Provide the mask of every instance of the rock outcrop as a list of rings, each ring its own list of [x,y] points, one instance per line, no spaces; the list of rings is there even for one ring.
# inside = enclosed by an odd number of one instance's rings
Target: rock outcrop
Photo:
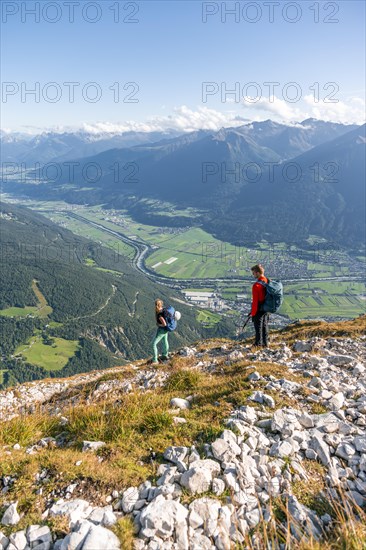
[[[291,348],[285,345],[273,350],[252,351],[242,344],[197,352],[193,347],[183,350],[181,355],[195,361],[193,368],[212,373],[219,368],[217,358],[224,359],[227,365],[246,359],[253,363],[246,367],[253,390],[245,405],[235,408],[227,418],[225,430],[213,441],[205,444],[200,455],[195,447],[171,446],[164,451],[164,462],[158,466],[156,482],[146,481],[137,487],[126,487],[123,492],[115,491],[108,506],[96,507],[84,500],[67,497],[56,500],[43,514],[44,519],[61,515],[68,518],[70,533],[58,541],[46,526],[33,525],[17,532],[16,526],[20,519],[16,502],[9,502],[0,519],[1,525],[14,527],[10,537],[0,533],[0,550],[10,550],[28,548],[43,550],[77,548],[81,550],[120,549],[119,540],[110,529],[120,517],[129,516],[134,523],[136,550],[227,550],[244,544],[251,532],[260,522],[274,520],[272,503],[276,498],[286,501],[291,519],[290,534],[294,542],[305,536],[318,540],[332,528],[332,518],[326,513],[321,515],[300,502],[292,490],[295,483],[313,483],[304,464],[316,462],[324,480],[324,498],[337,500],[340,490],[346,500],[362,508],[366,502],[366,338],[314,338],[295,342]],[[164,383],[167,374],[141,367],[126,381],[116,380],[104,381],[95,387],[95,394],[117,391],[149,390]],[[269,362],[287,366],[283,373],[301,373],[307,382],[303,385],[288,378],[258,374],[255,364]],[[15,414],[20,398],[2,392],[0,403],[3,414]],[[183,410],[194,406],[191,396],[178,394],[171,405]],[[274,398],[266,392],[274,392],[292,399],[294,406],[277,407]],[[35,401],[43,394],[47,383],[38,383],[33,389]],[[85,441],[85,450],[92,452],[105,443]],[[26,390],[18,389],[23,399],[31,396],[28,385]],[[58,382],[51,390],[63,391],[64,387]],[[321,412],[312,412],[314,404],[321,408]],[[3,479],[3,490],[11,481]],[[30,451],[37,452],[37,446],[33,446]]]

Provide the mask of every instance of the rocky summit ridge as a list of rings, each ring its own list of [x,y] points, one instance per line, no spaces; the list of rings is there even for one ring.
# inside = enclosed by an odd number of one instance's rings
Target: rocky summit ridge
[[[29,383],[0,393],[0,451],[1,475],[0,550],[112,550],[133,548],[137,550],[222,550],[254,548],[364,548],[366,544],[365,519],[366,491],[366,337],[360,334],[365,317],[354,321],[357,330],[332,331],[326,325],[293,327],[277,333],[270,348],[254,350],[247,342],[209,341],[179,350],[166,365],[153,369],[144,361],[103,372],[90,373],[63,380]],[[58,452],[73,452],[76,467],[84,461],[104,467],[114,454],[113,441],[80,439],[77,448],[68,433],[75,411],[98,407],[116,411],[115,424],[125,396],[141,400],[157,393],[168,404],[159,417],[160,424],[152,428],[145,423],[143,434],[153,434],[152,440],[156,445],[147,457],[141,452],[141,464],[146,464],[151,474],[133,484],[117,484],[91,491],[87,476],[74,476],[71,483],[52,484],[64,474],[50,466],[52,457]],[[15,440],[11,427],[23,422],[23,428],[34,415],[52,420],[52,431],[24,444]],[[195,423],[194,411],[200,407],[198,415],[215,414],[220,417],[221,430],[207,429],[203,438],[193,437],[189,445],[189,426]],[[27,479],[33,479],[29,489],[40,507],[37,517],[22,496],[22,481],[17,464],[37,464]],[[174,444],[159,448],[157,436],[166,429],[174,432]],[[204,397],[209,380],[212,402],[203,404]],[[69,469],[65,463],[58,468]]]

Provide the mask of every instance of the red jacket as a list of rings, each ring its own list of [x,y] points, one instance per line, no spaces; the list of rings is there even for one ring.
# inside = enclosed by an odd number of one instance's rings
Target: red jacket
[[[257,282],[256,281],[253,285],[252,290],[252,301],[251,316],[255,316],[259,309],[259,305],[264,302],[265,298],[265,294],[266,292],[264,286]],[[268,283],[268,279],[264,276],[262,276],[257,279]]]

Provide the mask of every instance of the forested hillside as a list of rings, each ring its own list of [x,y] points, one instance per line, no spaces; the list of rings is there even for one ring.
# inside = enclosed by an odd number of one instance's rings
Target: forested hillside
[[[4,386],[37,378],[68,375],[106,367],[148,355],[155,324],[153,306],[156,296],[174,304],[175,295],[166,287],[161,287],[136,272],[126,258],[57,226],[45,218],[23,208],[2,204],[1,223],[0,314],[1,346],[0,385]],[[180,303],[183,319],[179,331],[171,337],[172,346],[192,341],[203,335],[211,334],[196,321],[195,312]],[[214,332],[226,334],[228,330],[224,321]]]

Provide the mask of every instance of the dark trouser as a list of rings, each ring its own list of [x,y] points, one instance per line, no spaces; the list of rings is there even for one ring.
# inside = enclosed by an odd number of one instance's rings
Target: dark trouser
[[[255,345],[259,346],[268,347],[268,332],[269,312],[258,312],[252,317],[253,321],[255,330]]]

